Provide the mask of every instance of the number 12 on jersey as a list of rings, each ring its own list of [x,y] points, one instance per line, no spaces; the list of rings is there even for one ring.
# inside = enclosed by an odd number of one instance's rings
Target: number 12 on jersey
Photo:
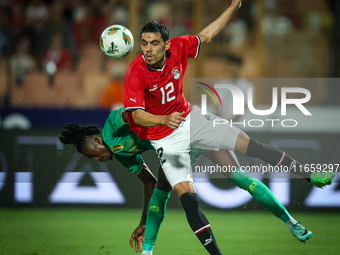
[[[175,99],[175,95],[170,97],[170,95],[173,91],[174,93],[174,86],[172,82],[168,83],[165,87],[165,90],[164,87],[161,87],[160,89],[162,93],[162,104],[165,104],[165,102],[169,102]]]

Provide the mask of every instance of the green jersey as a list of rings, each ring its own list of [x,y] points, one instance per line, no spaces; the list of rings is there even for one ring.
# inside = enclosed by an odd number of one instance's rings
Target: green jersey
[[[101,131],[101,135],[104,142],[107,147],[113,154],[118,161],[122,163],[124,167],[128,168],[131,173],[138,174],[142,168],[143,163],[144,161],[140,154],[142,152],[153,148],[148,140],[143,140],[138,137],[129,127],[128,123],[124,123],[122,116],[122,112],[124,108],[123,107],[110,113]]]
[[[128,168],[131,173],[135,174],[139,174],[142,168],[144,161],[140,154],[145,151],[150,149],[154,149],[151,144],[149,140],[144,140],[139,138],[130,128],[128,124],[123,122],[122,116],[122,112],[124,108],[123,107],[112,112],[111,112],[106,121],[103,128],[100,132],[103,140],[107,148],[112,152],[115,157],[124,167]],[[198,149],[193,149],[193,153],[191,155],[191,160],[192,164],[196,164],[200,155],[205,155],[204,150]]]

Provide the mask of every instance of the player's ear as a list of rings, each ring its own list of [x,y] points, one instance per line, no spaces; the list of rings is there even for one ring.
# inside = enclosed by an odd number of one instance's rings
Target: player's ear
[[[102,145],[103,143],[102,139],[100,135],[101,134],[96,134],[98,135],[95,135],[94,139],[94,143],[97,145]]]
[[[170,42],[171,44],[170,40],[169,40],[165,42],[165,50],[169,50],[170,46]]]

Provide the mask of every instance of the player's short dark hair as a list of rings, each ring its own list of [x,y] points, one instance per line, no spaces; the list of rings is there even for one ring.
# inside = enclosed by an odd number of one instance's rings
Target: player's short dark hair
[[[63,127],[67,130],[65,130],[61,132],[62,136],[58,137],[61,143],[65,144],[71,144],[77,148],[78,152],[83,153],[83,147],[88,138],[93,135],[100,133],[101,128],[98,126],[94,124],[89,125],[69,124],[65,124],[67,125]]]
[[[140,37],[142,37],[142,34],[146,32],[157,33],[155,32],[160,32],[162,38],[164,42],[168,41],[169,39],[169,32],[168,28],[164,25],[156,21],[152,21],[144,25],[141,31]]]
[[[228,54],[226,57],[226,61],[229,63],[234,64],[241,66],[243,65],[243,61],[242,57],[241,57],[237,55],[232,54]]]

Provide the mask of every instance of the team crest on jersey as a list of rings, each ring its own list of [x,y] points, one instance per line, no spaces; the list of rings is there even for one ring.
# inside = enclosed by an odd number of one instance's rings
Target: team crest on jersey
[[[122,145],[113,145],[115,146],[111,146],[111,151],[112,149],[113,153],[117,153],[123,150],[124,148],[124,146]]]
[[[178,67],[175,67],[172,72],[174,79],[177,80],[180,78],[180,72]]]

